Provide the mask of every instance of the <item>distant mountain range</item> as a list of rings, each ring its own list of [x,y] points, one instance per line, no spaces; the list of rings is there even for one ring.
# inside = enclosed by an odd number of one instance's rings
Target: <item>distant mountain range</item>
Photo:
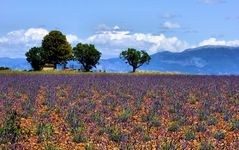
[[[239,47],[214,46],[203,46],[205,47],[200,47],[186,50],[182,52],[178,53],[174,53],[166,51],[162,52],[159,52],[155,54],[151,55],[152,58],[149,65],[145,65],[137,70],[153,71],[172,72],[177,72],[195,74],[239,74]],[[113,58],[109,59],[104,59],[100,60],[100,64],[97,66],[97,70],[100,70],[110,72],[127,72],[131,70],[131,67],[127,65],[124,61],[119,58]],[[31,69],[31,67],[24,58],[0,58],[0,66],[6,67],[10,67],[12,69],[23,70],[27,70]],[[81,66],[76,62],[71,62],[67,63],[69,67],[79,68]]]

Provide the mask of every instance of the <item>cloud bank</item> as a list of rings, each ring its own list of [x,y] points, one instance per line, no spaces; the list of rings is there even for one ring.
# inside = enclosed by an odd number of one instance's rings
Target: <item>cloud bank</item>
[[[173,52],[180,52],[188,48],[209,45],[235,46],[239,46],[239,40],[230,40],[232,41],[219,40],[215,38],[210,38],[202,41],[195,45],[189,43],[174,36],[168,37],[163,34],[159,34],[155,35],[150,33],[133,33],[127,30],[123,30],[118,26],[110,27],[102,25],[98,29],[96,33],[84,39],[80,39],[77,35],[71,34],[66,34],[67,40],[74,46],[77,42],[90,43],[94,44],[103,54],[103,58],[107,58],[118,57],[120,52],[128,48],[135,48],[139,50],[146,50],[150,54],[165,50]],[[31,29],[13,31],[8,33],[4,36],[0,36],[0,57],[8,57],[21,58],[25,57],[25,53],[33,46],[40,46],[43,37],[49,33],[49,31],[43,28],[29,28]],[[169,27],[177,27],[175,24]]]
[[[20,30],[12,31],[8,33],[4,36],[0,37],[0,57],[7,57],[20,58],[25,57],[25,53],[32,47],[36,46],[40,46],[42,41],[43,37],[49,33],[49,31],[43,28],[30,28],[26,30]],[[72,44],[78,41],[80,41],[77,36],[70,34],[68,35],[66,35],[67,40]]]
[[[222,40],[218,40],[215,38],[210,38],[206,40],[205,40],[201,42],[200,42],[198,46],[214,45],[227,46],[239,46],[239,40],[234,40],[228,41]]]

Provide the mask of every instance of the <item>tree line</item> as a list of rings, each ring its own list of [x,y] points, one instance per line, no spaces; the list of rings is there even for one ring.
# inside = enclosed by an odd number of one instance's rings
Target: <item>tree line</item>
[[[43,39],[40,47],[33,47],[25,54],[27,58],[26,59],[31,65],[33,70],[38,71],[43,69],[46,64],[53,64],[55,70],[58,64],[64,65],[64,69],[69,60],[74,60],[79,62],[83,67],[85,72],[88,72],[98,64],[102,53],[97,50],[93,44],[88,44],[78,43],[73,49],[67,40],[66,36],[60,31],[55,30],[48,33]],[[151,58],[146,51],[142,50],[140,51],[133,48],[128,48],[127,50],[123,50],[120,54],[120,58],[122,59],[132,67],[132,72],[135,72],[137,68],[138,68],[144,64],[148,64]]]

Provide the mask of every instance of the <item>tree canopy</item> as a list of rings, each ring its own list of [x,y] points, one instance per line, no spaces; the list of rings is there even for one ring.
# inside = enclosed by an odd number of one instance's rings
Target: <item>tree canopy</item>
[[[42,42],[42,46],[47,58],[46,61],[48,63],[54,64],[54,68],[56,68],[56,65],[59,64],[66,64],[68,60],[70,60],[72,57],[72,48],[70,44],[68,42],[65,35],[63,34],[59,31],[53,30],[55,31],[51,31],[48,35],[47,34],[44,38]]]
[[[73,48],[74,58],[76,60],[80,62],[78,63],[81,63],[84,69],[84,71],[88,72],[99,63],[99,60],[101,56],[101,52],[100,52],[96,49],[94,45],[90,44],[85,44],[79,43]]]
[[[137,51],[137,50],[132,48],[128,48],[128,50],[122,51],[120,55],[120,59],[121,58],[123,59],[127,61],[125,62],[132,66],[133,69],[132,72],[135,72],[137,68],[141,67],[144,63],[148,64],[151,58],[146,51],[142,50],[141,51]]]
[[[42,70],[43,66],[45,65],[45,61],[46,57],[42,48],[43,47],[34,47],[32,48],[25,54],[27,58],[27,60],[31,65],[34,71],[35,70]]]

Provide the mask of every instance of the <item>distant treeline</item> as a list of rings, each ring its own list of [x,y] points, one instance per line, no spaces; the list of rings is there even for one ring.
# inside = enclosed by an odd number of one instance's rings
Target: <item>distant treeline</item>
[[[88,44],[78,43],[73,49],[67,40],[66,36],[60,31],[56,30],[52,31],[43,38],[42,43],[40,47],[34,47],[29,50],[26,54],[27,60],[31,65],[33,70],[41,70],[47,65],[52,65],[55,70],[58,63],[64,66],[65,69],[68,60],[75,60],[79,62],[83,67],[83,71],[88,72],[98,64],[101,57],[101,52],[97,50],[93,44]],[[128,48],[127,50],[123,50],[119,55],[120,58],[125,60],[132,68],[132,72],[135,72],[137,68],[138,68],[144,64],[148,64],[151,58],[145,50],[137,50],[133,48]]]
[[[0,70],[10,70],[10,68],[6,67],[0,67]]]

